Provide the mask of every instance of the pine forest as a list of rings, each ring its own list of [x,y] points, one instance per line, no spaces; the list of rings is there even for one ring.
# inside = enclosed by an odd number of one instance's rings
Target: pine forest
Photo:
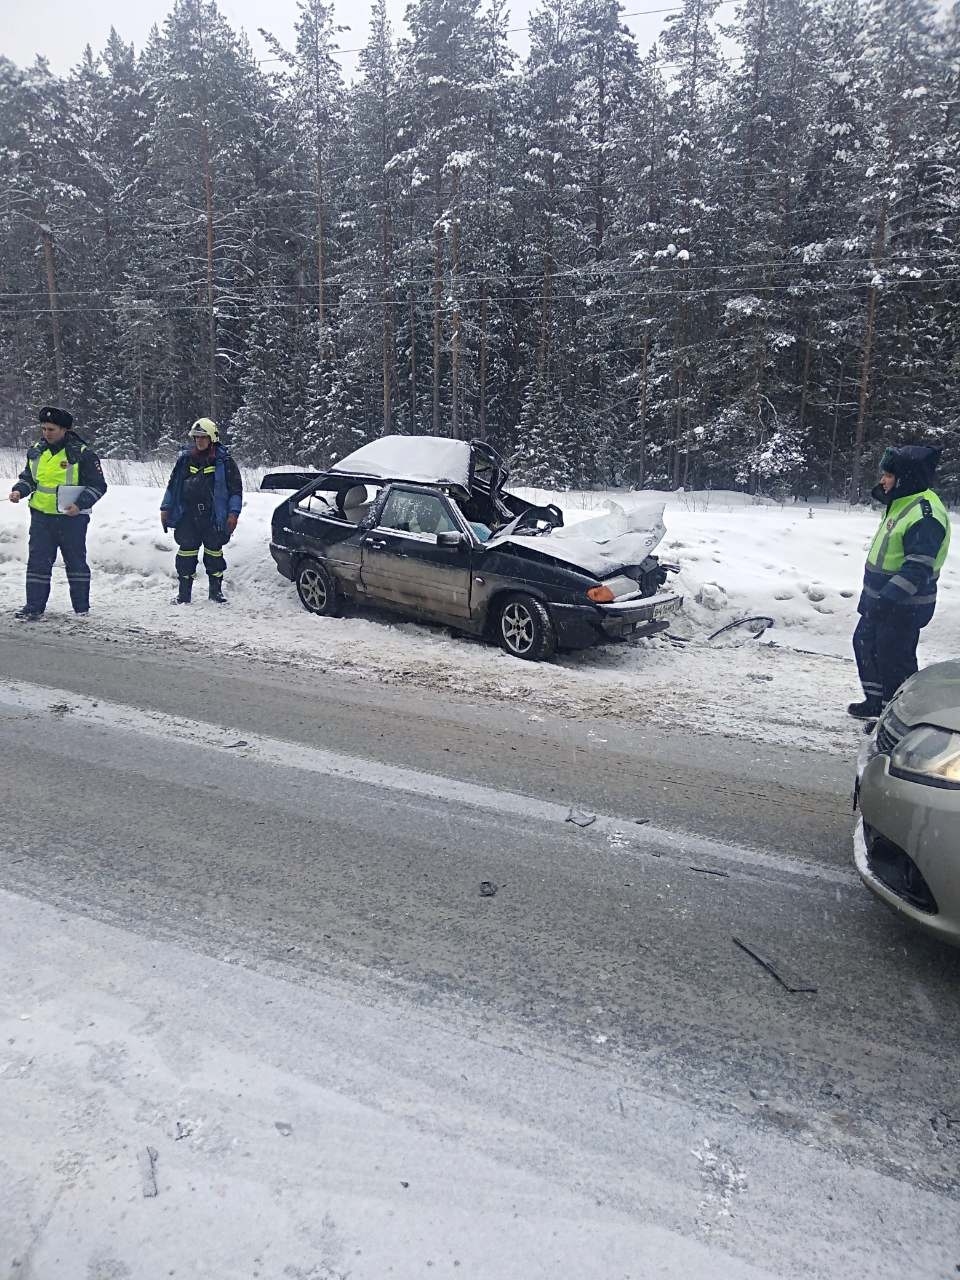
[[[403,33],[392,32],[383,0],[374,0],[367,30],[343,34],[323,0],[301,0],[292,48],[267,35],[270,56],[257,57],[209,0],[179,0],[138,51],[117,31],[62,78],[42,59],[25,68],[0,57],[0,444],[20,446],[33,433],[38,404],[63,404],[104,457],[168,452],[200,414],[215,418],[242,461],[322,466],[381,433],[422,433],[489,440],[527,482],[548,487],[741,487],[749,492],[855,500],[869,489],[885,443],[941,442],[948,486],[960,473],[960,9],[916,0],[691,0],[669,10],[654,48],[641,52],[613,0],[544,0],[530,17],[528,55],[512,52],[509,11],[502,0],[413,0]],[[355,74],[345,78],[341,45],[362,45]]]

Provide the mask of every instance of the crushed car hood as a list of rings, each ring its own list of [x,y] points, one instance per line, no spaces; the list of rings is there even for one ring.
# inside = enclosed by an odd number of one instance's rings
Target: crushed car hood
[[[639,565],[661,541],[665,533],[663,518],[664,504],[663,499],[650,499],[625,508],[609,500],[604,513],[569,526],[562,526],[537,535],[512,533],[493,537],[486,545],[491,548],[515,545],[562,562],[601,578],[609,575],[627,566]]]
[[[960,660],[949,660],[928,667],[910,679],[896,698],[894,710],[899,719],[908,725],[930,724],[960,733]]]

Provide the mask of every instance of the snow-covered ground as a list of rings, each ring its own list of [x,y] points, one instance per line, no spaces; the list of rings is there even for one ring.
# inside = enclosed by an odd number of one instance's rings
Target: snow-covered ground
[[[152,644],[202,646],[226,663],[232,654],[313,669],[321,676],[342,674],[519,703],[788,743],[848,750],[858,733],[844,714],[845,703],[859,693],[850,647],[864,553],[878,520],[876,512],[756,501],[738,493],[665,494],[667,533],[659,553],[682,566],[676,582],[686,598],[684,614],[671,629],[687,641],[683,645],[663,637],[590,650],[539,666],[515,660],[490,646],[452,636],[448,630],[367,612],[338,619],[318,619],[302,610],[292,585],[278,575],[268,551],[270,517],[279,497],[255,490],[260,473],[249,473],[245,511],[227,551],[229,610],[207,604],[201,576],[194,606],[174,609],[173,538],[160,530],[158,509],[166,468],[158,463],[106,462],[111,488],[93,515],[87,544],[93,573],[93,615],[84,623],[72,618],[62,567],[57,565],[46,627],[77,628]],[[0,504],[0,610],[11,611],[22,603],[28,522],[26,505]],[[939,613],[921,641],[921,662],[956,656],[960,621],[960,560],[954,558],[942,575]],[[609,499],[629,504],[637,494],[526,491],[531,497],[560,504],[571,521],[600,513]],[[753,615],[769,615],[775,624],[758,643],[738,631],[709,643],[708,636],[729,621]],[[12,481],[23,461],[9,450],[0,456]]]

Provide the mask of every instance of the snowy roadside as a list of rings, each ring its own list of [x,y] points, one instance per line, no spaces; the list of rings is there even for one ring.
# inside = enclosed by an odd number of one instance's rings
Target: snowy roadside
[[[0,1265],[24,1280],[181,1276],[375,1280],[433,1275],[551,1280],[558,1275],[629,1276],[639,1256],[666,1280],[724,1276],[734,1280],[771,1280],[777,1271],[741,1261],[718,1241],[651,1220],[617,1190],[625,1184],[648,1205],[657,1203],[657,1181],[622,1154],[624,1122],[606,1097],[618,1084],[607,1069],[553,1064],[511,1041],[505,1046],[463,1036],[413,1008],[378,1005],[207,957],[2,891],[0,895],[1,1174]],[[663,1134],[669,1119],[676,1221],[695,1223],[705,1181],[690,1147],[686,1110],[656,1103],[650,1118]],[[602,1134],[583,1154],[569,1141],[557,1142],[544,1124],[544,1092],[566,1132],[589,1107]]]
[[[561,711],[845,752],[855,745],[858,729],[844,716],[845,703],[859,692],[849,647],[864,549],[875,526],[876,515],[835,509],[754,505],[741,494],[667,495],[667,535],[659,551],[683,566],[677,582],[686,599],[684,615],[672,629],[689,642],[681,647],[664,638],[592,649],[540,666],[517,661],[490,646],[452,636],[446,629],[364,612],[338,619],[319,619],[302,611],[292,586],[277,574],[267,548],[276,494],[249,492],[239,530],[227,549],[229,609],[218,609],[201,599],[188,609],[173,609],[173,539],[159,530],[159,487],[114,483],[92,518],[88,544],[94,576],[92,618],[80,624],[70,612],[62,567],[57,566],[46,627],[84,632],[132,645],[203,648],[225,664],[232,655],[316,671],[318,676],[346,676]],[[4,502],[0,506],[0,604],[4,630],[18,625],[6,619],[22,601],[27,521],[25,509]],[[921,647],[922,662],[953,656],[949,644],[960,628],[960,573],[948,564],[940,610]],[[756,614],[771,616],[775,626],[758,642],[735,633],[709,644],[706,637],[729,621]],[[609,498],[630,503],[631,494],[549,494],[574,518],[596,514]],[[136,479],[135,464],[108,464],[108,471],[123,467],[123,479]]]

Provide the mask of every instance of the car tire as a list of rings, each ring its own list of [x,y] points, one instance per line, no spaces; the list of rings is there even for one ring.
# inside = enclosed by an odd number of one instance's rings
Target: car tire
[[[496,635],[501,647],[512,656],[531,661],[542,661],[550,659],[556,652],[557,643],[556,630],[547,609],[541,601],[527,594],[517,593],[508,596],[499,604],[496,621]]]
[[[334,578],[326,567],[315,559],[308,558],[301,561],[297,568],[295,582],[300,601],[306,610],[320,616],[337,616],[340,611],[340,598]]]

